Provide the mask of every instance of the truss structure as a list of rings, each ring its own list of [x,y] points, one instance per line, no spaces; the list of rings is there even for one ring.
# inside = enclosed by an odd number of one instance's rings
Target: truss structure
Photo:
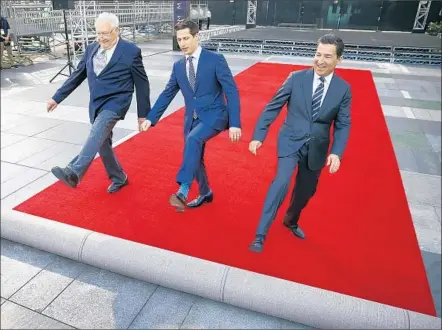
[[[79,61],[79,56],[83,54],[88,44],[94,41],[96,37],[95,29],[94,25],[98,10],[96,1],[78,0],[75,3],[75,9],[69,11],[69,24],[71,31],[71,47],[73,54],[72,61],[75,67]]]
[[[426,25],[427,18],[429,13],[432,0],[421,0],[419,3],[418,9],[416,15],[413,27],[413,30],[424,30]]]
[[[85,0],[75,0],[75,10],[70,12],[70,19],[71,33],[73,45],[73,62],[75,66],[88,45],[96,40],[95,20],[98,15],[103,12],[108,12],[113,13],[118,16],[122,35],[129,31],[129,35],[123,36],[131,38],[135,41],[137,36],[136,32],[139,26],[146,26],[145,30],[158,33],[166,32],[171,29],[173,2],[165,0],[161,1],[153,1],[139,0],[135,1],[101,0],[97,1]]]
[[[8,18],[13,17],[12,9],[11,0],[3,0],[1,3],[0,10],[1,8],[1,15]]]
[[[30,0],[26,1],[8,0],[1,0],[1,14],[9,18],[16,17],[22,15],[23,13],[48,11],[52,9],[52,0]]]
[[[102,12],[111,12],[118,16],[120,23],[122,37],[135,40],[139,37],[143,39],[164,34],[172,34],[173,6],[173,1],[167,0],[75,0],[75,9],[66,11],[67,21],[73,64],[76,65],[87,46],[96,39],[95,22],[96,17]],[[6,16],[13,29],[14,36],[20,39],[26,38],[43,37],[48,38],[60,33],[64,36],[63,10],[53,10],[52,0],[1,0],[1,14]],[[199,3],[207,4],[207,0],[199,0]]]
[[[248,0],[247,9],[247,19],[246,24],[249,25],[256,25],[256,20],[257,4],[257,0]]]

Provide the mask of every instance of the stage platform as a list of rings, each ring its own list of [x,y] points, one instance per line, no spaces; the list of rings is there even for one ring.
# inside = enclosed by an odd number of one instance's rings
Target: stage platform
[[[441,38],[424,34],[418,34],[398,32],[355,31],[349,30],[302,30],[294,28],[280,27],[258,27],[222,35],[203,43],[204,47],[220,52],[237,53],[255,53],[267,55],[283,55],[307,57],[313,56],[317,41],[322,35],[333,32],[341,37],[346,45],[345,54],[346,59],[381,62],[426,65],[441,65]]]
[[[315,42],[323,35],[327,33],[334,33],[340,36],[343,40],[345,44],[354,44],[372,46],[407,47],[413,47],[436,48],[440,49],[441,45],[441,39],[437,37],[424,34],[393,32],[359,31],[341,30],[302,30],[293,28],[277,27],[266,27],[262,28],[256,28],[243,30],[236,32],[223,35],[220,37],[227,38],[243,39],[266,40],[282,40],[302,42]]]

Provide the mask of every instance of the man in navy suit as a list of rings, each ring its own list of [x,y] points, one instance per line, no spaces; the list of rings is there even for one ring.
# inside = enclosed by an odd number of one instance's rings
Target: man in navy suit
[[[123,40],[119,36],[119,22],[116,15],[108,13],[101,13],[95,23],[99,43],[93,43],[88,46],[76,70],[58,90],[47,105],[47,111],[51,111],[82,83],[87,77],[90,91],[89,115],[92,126],[89,136],[80,153],[64,168],[56,167],[52,168],[52,172],[55,176],[66,184],[74,188],[78,185],[98,151],[101,157],[109,178],[112,182],[108,189],[108,193],[115,193],[129,183],[127,174],[123,170],[112,149],[112,130],[118,121],[124,119],[131,103],[135,85],[136,91],[138,114],[138,127],[141,131],[140,126],[150,109],[150,92],[149,81],[142,62],[141,50],[133,43]]]
[[[157,124],[162,115],[180,89],[185,99],[184,133],[185,137],[184,158],[176,179],[179,186],[178,191],[170,197],[170,204],[178,211],[184,211],[185,207],[195,208],[213,200],[213,194],[210,188],[204,163],[204,153],[206,142],[228,128],[231,141],[236,142],[241,138],[240,109],[239,93],[228,65],[223,55],[203,49],[199,46],[198,26],[194,21],[185,20],[177,23],[175,27],[177,42],[185,56],[174,63],[170,79],[166,86],[142,125],[144,130]],[[199,196],[191,202],[187,203],[188,192],[194,179],[199,183]]]
[[[344,43],[339,37],[333,34],[328,34],[319,39],[312,69],[292,72],[263,111],[257,122],[249,149],[255,155],[264,142],[270,126],[287,102],[287,117],[280,130],[278,141],[278,163],[276,175],[270,186],[265,201],[255,238],[249,248],[254,252],[261,252],[266,235],[287,193],[294,170],[298,165],[298,172],[290,206],[282,223],[296,236],[302,239],[306,236],[298,225],[301,212],[315,192],[321,171],[326,163],[331,173],[335,173],[340,167],[341,159],[349,138],[351,93],[349,84],[334,73],[336,65],[340,63],[344,48]],[[330,132],[332,124],[334,125],[333,142],[330,154],[327,158],[330,142]]]

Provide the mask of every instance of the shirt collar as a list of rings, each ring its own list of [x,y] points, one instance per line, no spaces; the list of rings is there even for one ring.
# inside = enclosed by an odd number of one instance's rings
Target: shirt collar
[[[186,59],[187,60],[189,56],[194,56],[192,57],[196,60],[198,60],[200,56],[202,51],[202,47],[200,46],[198,46],[196,50],[195,50],[193,54],[189,55],[185,55]]]
[[[334,72],[331,73],[327,76],[325,78],[325,84],[329,85],[333,76]],[[320,76],[315,72],[314,73],[314,80],[319,80]]]

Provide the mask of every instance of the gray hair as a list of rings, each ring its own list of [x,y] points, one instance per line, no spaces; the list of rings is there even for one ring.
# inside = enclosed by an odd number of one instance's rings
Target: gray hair
[[[95,27],[97,24],[97,22],[102,21],[104,21],[110,23],[113,29],[114,28],[119,27],[119,21],[118,17],[114,14],[113,13],[103,12],[97,18],[95,22]]]

